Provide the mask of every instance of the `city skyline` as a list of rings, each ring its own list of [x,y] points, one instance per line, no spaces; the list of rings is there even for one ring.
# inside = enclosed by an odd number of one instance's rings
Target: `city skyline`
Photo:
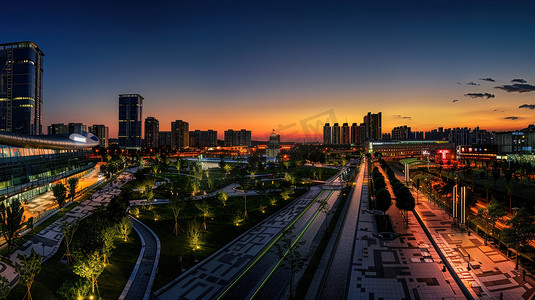
[[[191,129],[218,130],[220,140],[224,131],[230,128],[248,128],[256,140],[267,140],[272,129],[280,132],[282,141],[297,140],[322,141],[321,126],[314,125],[316,133],[304,132],[303,121],[327,111],[337,118],[330,123],[358,122],[367,111],[383,111],[383,132],[404,124],[422,132],[438,127],[477,127],[489,130],[521,129],[535,122],[534,97],[535,75],[533,71],[535,40],[529,39],[535,26],[532,16],[535,6],[527,1],[516,3],[514,7],[503,1],[493,1],[483,4],[473,1],[427,5],[423,2],[402,3],[298,2],[292,3],[272,2],[258,3],[234,2],[156,3],[150,7],[112,3],[106,11],[94,6],[58,2],[54,5],[29,1],[24,10],[20,5],[8,4],[0,15],[11,26],[0,28],[3,43],[30,40],[44,51],[43,98],[43,128],[54,123],[106,124],[109,128],[111,138],[117,138],[117,95],[126,93],[139,94],[145,98],[144,116],[153,116],[160,121],[160,130],[169,131],[173,120],[182,119],[190,123]],[[136,22],[127,22],[130,17],[147,17]],[[45,11],[47,19],[32,18]],[[32,26],[33,19],[39,20],[39,26]]]

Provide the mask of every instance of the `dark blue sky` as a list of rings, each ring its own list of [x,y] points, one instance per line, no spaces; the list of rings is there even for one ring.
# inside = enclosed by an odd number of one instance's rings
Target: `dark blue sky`
[[[535,2],[529,1],[305,1],[189,1],[29,1],[0,4],[0,42],[31,40],[45,52],[45,123],[82,121],[87,124],[103,123],[111,127],[111,136],[116,136],[118,93],[140,93],[145,97],[144,116],[152,115],[160,119],[162,130],[169,129],[171,121],[177,119],[189,120],[191,129],[202,129],[253,128],[253,135],[262,136],[270,130],[331,109],[340,121],[359,122],[367,111],[383,111],[386,131],[403,121],[415,129],[428,129],[435,126],[464,126],[501,127],[522,126],[533,121],[533,110],[519,110],[518,105],[535,103],[533,93],[510,93],[493,88],[518,77],[535,84]],[[466,99],[463,95],[470,92],[491,92],[497,95],[492,101]],[[497,80],[494,84],[478,80],[483,77],[491,77]],[[513,122],[503,120],[509,115],[520,116]],[[412,119],[396,120],[395,115],[410,116]],[[477,82],[481,86],[465,86],[470,81]],[[430,114],[435,108],[441,112],[441,116]],[[466,114],[480,116],[466,120]],[[493,109],[503,111],[499,116]]]

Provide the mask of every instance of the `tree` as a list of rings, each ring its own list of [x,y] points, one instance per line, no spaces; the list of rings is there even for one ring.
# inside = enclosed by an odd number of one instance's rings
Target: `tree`
[[[390,207],[392,203],[391,199],[391,195],[389,191],[384,188],[382,188],[376,192],[375,205],[376,203],[376,209],[383,211],[383,213],[387,213],[386,212]]]
[[[233,168],[230,164],[226,164],[224,165],[225,175],[225,179],[227,175],[231,173],[230,172]]]
[[[210,205],[204,201],[200,202],[196,202],[195,204],[196,208],[200,210],[202,212],[203,220],[203,224],[204,230],[207,230],[206,219],[208,217],[214,216],[213,215],[212,209]]]
[[[244,200],[244,219],[246,220],[248,219],[247,206],[247,200],[248,184],[246,179],[243,179],[239,180],[241,188],[242,188]]]
[[[494,180],[494,185],[496,188],[497,180],[499,179],[500,175],[500,170],[496,162],[493,166],[492,171],[492,176]]]
[[[180,213],[185,207],[185,202],[177,198],[172,198],[169,207],[171,210],[173,214],[174,218],[174,224],[173,233],[176,237],[177,236],[179,235],[180,231],[183,231],[178,222],[178,218],[180,214]]]
[[[19,275],[19,279],[26,287],[26,293],[24,299],[32,300],[32,298],[30,290],[35,278],[39,273],[41,269],[41,257],[36,251],[32,249],[30,255],[26,256],[19,253],[17,257],[19,261],[15,266],[15,270]]]
[[[132,225],[129,218],[124,216],[118,224],[118,230],[122,237],[123,237],[123,241],[126,242],[128,241],[128,236],[130,233],[132,229]]]
[[[194,252],[195,257],[195,261],[197,261],[196,255],[196,251],[199,250],[203,242],[202,237],[202,225],[200,224],[195,220],[188,222],[187,240],[190,247]]]
[[[152,207],[152,202],[154,198],[154,192],[152,188],[152,185],[147,185],[145,188],[144,195],[145,193],[146,198],[150,208]]]
[[[61,183],[55,184],[57,185],[52,186],[52,191],[57,203],[60,208],[60,209],[64,207],[65,201],[67,197],[67,190],[65,186]]]
[[[68,264],[72,263],[73,259],[71,252],[70,246],[75,232],[76,232],[78,224],[75,222],[70,222],[66,221],[60,225],[64,236],[64,243],[66,250],[64,256],[67,260],[67,264]]]
[[[98,252],[99,251],[95,251],[88,255],[81,255],[77,260],[74,266],[73,272],[81,277],[85,278],[90,281],[92,293],[95,293],[95,286],[98,292],[98,278],[104,269],[104,265]]]
[[[519,259],[520,254],[519,251],[520,247],[522,247],[530,243],[535,237],[535,232],[534,217],[530,215],[530,214],[526,208],[521,208],[513,217],[505,223],[511,228],[505,228],[502,232],[504,237],[504,241],[509,244],[514,248],[517,253],[517,257],[516,261],[515,270],[518,269]]]
[[[290,280],[290,298],[295,300],[295,293],[294,282],[295,274],[302,270],[305,265],[307,258],[300,253],[299,249],[304,243],[304,241],[294,241],[295,236],[292,232],[293,226],[284,233],[280,241],[276,245],[277,255],[282,262],[281,266],[286,269],[290,271],[291,275]]]
[[[497,201],[494,198],[488,206],[487,209],[489,217],[489,221],[492,226],[492,230],[491,232],[493,236],[495,233],[495,228],[496,222],[502,218],[506,215],[506,211],[504,210],[502,205]]]
[[[69,195],[71,199],[73,202],[76,194],[76,190],[78,186],[79,180],[78,178],[72,177],[73,178],[69,178],[67,182],[69,186]]]
[[[217,199],[222,203],[223,207],[226,207],[226,202],[228,199],[228,193],[224,191],[221,191],[217,193]]]
[[[17,233],[22,227],[25,219],[24,214],[24,209],[21,205],[19,200],[12,201],[10,206],[6,207],[3,201],[0,205],[0,224],[2,235],[6,241],[8,245],[8,249],[11,249],[12,243],[17,237]]]
[[[254,183],[255,187],[256,186],[256,182],[255,175],[257,172],[257,170],[255,169],[251,170],[250,169],[249,173],[251,177],[251,179]]]
[[[10,288],[8,279],[2,276],[0,276],[0,299],[6,299],[8,296],[10,292]]]
[[[107,227],[102,229],[99,233],[99,239],[101,243],[101,247],[100,252],[102,255],[102,262],[105,266],[105,264],[109,264],[109,256],[111,256],[111,253],[115,246],[114,242],[116,237],[118,233],[115,226],[109,226]]]
[[[57,293],[64,299],[68,300],[73,299],[82,299],[91,298],[89,297],[91,286],[89,281],[83,279],[79,279],[76,281],[68,281],[62,284],[60,288]]]

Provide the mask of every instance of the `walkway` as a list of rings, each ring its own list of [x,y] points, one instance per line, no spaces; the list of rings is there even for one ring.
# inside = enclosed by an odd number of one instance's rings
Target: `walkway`
[[[9,258],[13,264],[18,262],[17,256],[21,254],[26,256],[30,254],[32,249],[41,255],[43,262],[52,257],[59,249],[63,236],[61,225],[65,222],[74,222],[86,217],[91,214],[98,207],[107,205],[113,197],[119,194],[121,190],[121,186],[133,179],[134,170],[128,170],[120,174],[116,181],[110,183],[95,193],[87,200],[79,204],[61,218],[57,220],[42,230],[17,249]],[[18,279],[18,275],[14,271],[12,267],[2,264],[0,267],[0,274],[8,279],[11,283],[15,283]]]
[[[535,280],[529,276],[523,281],[522,268],[514,270],[515,262],[510,260],[497,250],[489,246],[484,246],[484,239],[474,234],[469,234],[465,231],[461,231],[452,226],[453,220],[440,208],[431,203],[426,197],[419,193],[419,202],[415,210],[420,216],[444,255],[459,275],[462,281],[476,299],[479,295],[482,299],[499,299],[503,292],[503,299],[531,299],[535,292]],[[468,271],[468,262],[471,266]]]
[[[156,299],[215,299],[230,284],[235,277],[242,273],[245,268],[268,246],[270,242],[300,214],[307,206],[313,202],[321,191],[320,187],[312,187],[310,191],[303,195],[281,210],[249,230],[174,280],[170,283],[154,293]]]
[[[140,299],[147,300],[150,298],[152,287],[156,273],[160,252],[160,241],[153,231],[141,222],[134,218],[130,218],[134,229],[140,237],[142,245],[141,251],[133,271],[119,299]]]

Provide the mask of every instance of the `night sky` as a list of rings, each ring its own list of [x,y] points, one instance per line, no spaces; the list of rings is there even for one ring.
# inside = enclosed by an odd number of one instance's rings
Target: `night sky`
[[[0,43],[29,40],[35,42],[45,54],[44,89],[44,125],[61,122],[82,122],[88,125],[105,124],[110,127],[110,136],[117,137],[119,93],[139,93],[145,98],[143,116],[154,116],[160,120],[160,130],[169,130],[171,121],[181,119],[190,122],[190,129],[216,129],[221,137],[227,128],[253,130],[253,139],[265,139],[272,128],[280,131],[282,140],[319,140],[321,122],[362,122],[362,116],[369,111],[383,111],[383,133],[398,125],[409,125],[415,130],[427,130],[438,127],[480,127],[486,129],[521,129],[535,121],[535,1],[523,1],[222,1],[4,1],[0,6]]]

